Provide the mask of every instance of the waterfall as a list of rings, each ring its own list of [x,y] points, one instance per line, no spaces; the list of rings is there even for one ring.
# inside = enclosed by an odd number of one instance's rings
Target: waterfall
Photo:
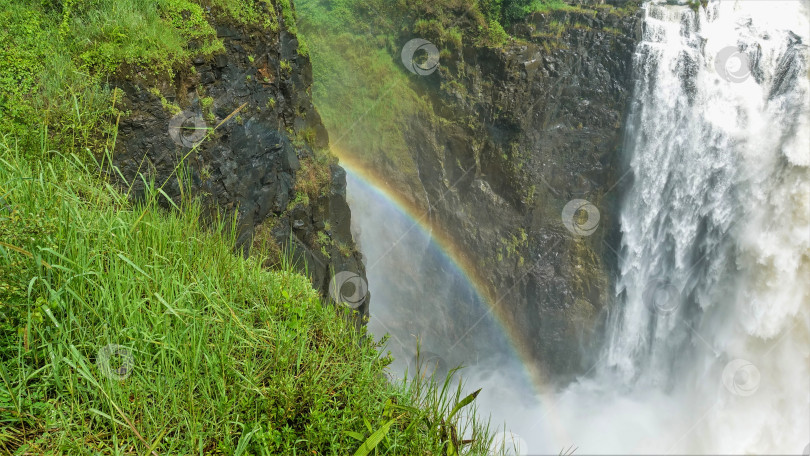
[[[634,56],[635,92],[627,125],[625,150],[632,180],[620,216],[622,243],[616,310],[612,312],[599,377],[634,393],[656,390],[671,399],[676,429],[670,442],[672,451],[731,453],[799,453],[810,440],[810,219],[810,83],[808,79],[808,1],[713,1],[696,13],[686,6],[647,3],[641,41]]]

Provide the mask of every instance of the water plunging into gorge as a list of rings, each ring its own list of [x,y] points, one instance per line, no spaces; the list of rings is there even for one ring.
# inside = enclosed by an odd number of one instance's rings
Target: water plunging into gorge
[[[622,236],[614,303],[610,305],[605,340],[593,369],[560,392],[535,391],[507,337],[465,276],[419,224],[350,172],[349,191],[356,237],[366,258],[373,303],[369,327],[375,335],[392,334],[388,347],[397,359],[392,372],[413,371],[416,335],[426,356],[440,358],[439,371],[460,364],[471,366],[462,373],[471,388],[484,387],[478,412],[492,413],[495,426],[503,422],[524,440],[523,454],[556,454],[573,443],[581,454],[608,453],[800,453],[810,441],[810,147],[810,67],[808,1],[748,1],[712,2],[695,14],[688,6],[653,4],[644,6],[643,36],[634,56],[635,91],[626,127],[624,151],[629,180],[619,216]],[[465,331],[479,321],[471,335]]]

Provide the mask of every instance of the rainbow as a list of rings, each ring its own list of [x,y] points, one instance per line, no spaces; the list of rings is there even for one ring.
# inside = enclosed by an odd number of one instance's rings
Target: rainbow
[[[495,290],[487,286],[483,277],[478,271],[472,259],[462,247],[458,245],[445,229],[430,219],[425,211],[412,202],[392,191],[387,183],[378,173],[344,150],[332,146],[332,151],[338,158],[341,166],[353,177],[368,185],[371,189],[405,215],[434,242],[444,256],[465,279],[478,296],[486,305],[500,327],[515,354],[521,362],[525,373],[538,393],[549,392],[545,378],[541,371],[532,365],[520,339],[511,328],[509,321],[502,312]]]
[[[367,186],[374,192],[388,202],[397,210],[406,216],[436,245],[443,256],[467,282],[489,309],[512,351],[522,366],[522,375],[528,380],[536,395],[545,423],[536,423],[553,442],[570,442],[570,437],[557,406],[559,399],[543,372],[532,363],[525,349],[498,305],[499,300],[495,291],[488,287],[469,256],[440,225],[430,220],[424,210],[392,190],[386,181],[374,170],[343,149],[331,146],[332,153],[338,157],[340,164],[348,174]]]

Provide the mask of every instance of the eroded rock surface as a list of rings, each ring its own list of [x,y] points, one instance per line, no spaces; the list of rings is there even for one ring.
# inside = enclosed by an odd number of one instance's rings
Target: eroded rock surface
[[[586,355],[601,338],[603,316],[612,299],[611,270],[615,266],[618,229],[615,208],[620,189],[629,179],[619,173],[623,126],[632,85],[632,55],[639,35],[640,17],[632,10],[597,8],[584,12],[535,13],[511,31],[518,39],[499,48],[465,46],[462,51],[442,60],[440,71],[417,80],[422,92],[431,98],[434,111],[406,119],[409,149],[418,167],[419,187],[404,187],[396,190],[419,199],[418,203],[469,257],[484,282],[501,318],[512,328],[518,345],[547,379],[562,379],[587,370],[594,360]],[[593,231],[572,233],[563,221],[564,208],[573,200],[585,200],[598,209],[598,223]],[[592,211],[590,221],[583,210],[575,210],[569,222],[585,229],[597,213]],[[381,168],[379,173],[395,175],[398,170]],[[403,43],[413,37],[402,36]]]
[[[225,52],[196,58],[191,68],[181,68],[173,79],[157,77],[142,69],[130,67],[120,72],[112,83],[124,92],[117,106],[126,113],[121,117],[115,152],[115,163],[133,186],[133,195],[143,194],[143,186],[139,174],[156,181],[176,204],[181,200],[181,184],[175,176],[177,171],[188,176],[187,182],[193,194],[201,198],[209,213],[238,214],[239,245],[247,252],[251,246],[257,248],[263,243],[278,255],[280,250],[292,245],[300,268],[311,277],[315,288],[326,295],[333,272],[350,271],[365,277],[364,268],[350,232],[351,216],[346,200],[345,172],[328,153],[328,135],[311,100],[312,72],[309,57],[302,54],[296,36],[282,23],[279,30],[222,21],[213,24],[225,47]],[[214,129],[193,151],[190,147],[208,131],[195,129]],[[369,314],[367,300],[357,309],[364,315]],[[177,124],[185,124],[178,138]]]

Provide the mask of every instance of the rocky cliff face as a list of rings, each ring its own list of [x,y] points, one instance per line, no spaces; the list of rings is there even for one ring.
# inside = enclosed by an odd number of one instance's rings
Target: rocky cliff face
[[[442,56],[440,70],[418,80],[422,93],[430,97],[434,111],[406,119],[408,143],[419,173],[419,187],[404,187],[397,190],[414,198],[463,250],[485,284],[499,314],[516,332],[520,349],[536,363],[545,379],[561,379],[588,369],[592,362],[585,354],[599,338],[603,314],[611,300],[610,271],[616,260],[617,222],[614,207],[624,177],[618,174],[623,122],[631,89],[631,57],[639,34],[640,20],[633,12],[604,7],[570,12],[536,13],[510,31],[517,39],[500,48],[466,47],[450,57]],[[394,176],[398,170],[384,168],[377,171]],[[403,44],[414,36],[402,36]]]
[[[140,175],[155,181],[175,203],[179,203],[186,184],[212,213],[238,214],[239,244],[246,253],[252,248],[266,248],[270,263],[279,259],[283,249],[292,247],[297,264],[312,278],[314,287],[326,295],[333,272],[350,271],[365,277],[364,269],[350,233],[350,211],[345,199],[345,173],[328,151],[328,136],[310,97],[312,74],[309,57],[301,47],[280,5],[277,12],[267,16],[280,18],[278,26],[249,25],[225,18],[224,12],[210,11],[218,37],[223,41],[225,52],[196,57],[192,67],[180,69],[172,79],[156,77],[143,68],[131,67],[120,71],[112,83],[124,93],[117,106],[125,113],[120,120],[114,160],[136,195],[142,193],[143,185]],[[368,298],[357,308],[363,315],[368,315]],[[186,177],[185,182],[176,177],[177,172]]]

